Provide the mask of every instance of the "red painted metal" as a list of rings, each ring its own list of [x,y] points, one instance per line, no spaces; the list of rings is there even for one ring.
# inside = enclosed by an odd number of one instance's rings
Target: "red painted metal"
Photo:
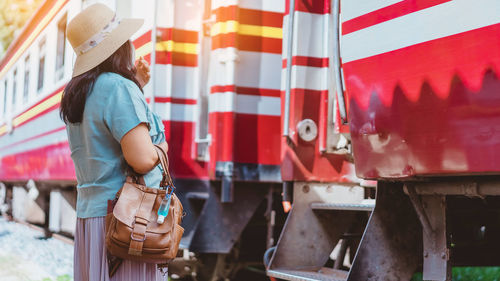
[[[191,144],[194,139],[194,123],[190,122],[163,121],[166,139],[169,146],[168,155],[173,176],[177,178],[187,178],[208,179],[207,162],[197,161],[192,158],[194,146]]]
[[[301,66],[322,67],[328,67],[329,65],[329,59],[327,58],[310,57],[304,56],[293,56],[292,59],[292,65]],[[287,65],[287,63],[286,59],[283,59],[282,64],[282,68],[285,69]]]
[[[239,94],[257,96],[280,97],[280,90],[260,88],[247,87],[243,87],[232,85],[215,85],[211,87],[210,93],[214,93],[233,92],[237,94]]]
[[[288,144],[285,138],[282,138],[281,150],[282,152],[281,158],[282,162],[281,167],[282,179],[285,181],[309,181],[332,182],[351,182],[354,177],[354,165],[343,155],[320,153],[321,139],[326,137],[326,133],[319,133],[317,138],[310,142],[306,142],[300,139],[296,132],[296,124],[304,119],[310,119],[319,125],[319,131],[325,124],[327,115],[325,113],[325,103],[328,104],[327,91],[318,91],[307,89],[291,89],[290,126],[290,131],[294,132],[291,136],[291,144]],[[282,95],[282,113],[284,105],[284,92]]]
[[[282,138],[281,151],[281,172],[283,181],[308,181],[331,182],[351,182],[355,180],[353,163],[349,162],[348,156],[326,153],[328,129],[328,116],[331,112],[328,104],[329,90],[318,85],[313,88],[302,88],[292,81],[290,95],[290,114],[289,127],[290,135],[289,139]],[[326,69],[330,66],[329,57],[318,57],[318,53],[313,51],[314,44],[323,44],[323,38],[318,36],[308,38],[309,42],[304,42],[300,33],[299,36],[293,39],[297,45],[303,45],[308,47],[299,48],[303,53],[293,54],[291,61],[292,71],[297,71],[297,75],[305,75],[312,79],[314,75],[325,75]],[[331,12],[330,1],[296,0],[294,10],[304,14],[309,14],[306,19],[313,18],[321,23],[322,16]],[[312,119],[318,127],[318,135],[314,140],[307,142],[300,139],[297,132],[297,124],[304,119]],[[281,100],[282,112],[284,112],[285,94],[282,90]],[[297,26],[311,24],[307,21],[300,23],[300,17]],[[288,14],[289,1],[285,1],[286,10],[284,14]],[[287,67],[287,59],[283,59],[282,64],[283,69]],[[323,28],[323,26],[311,25],[311,28]],[[284,115],[282,114],[281,127],[284,123]],[[300,71],[293,67],[301,67]],[[316,70],[323,68],[325,72]],[[328,77],[321,77],[322,81]],[[341,128],[337,127],[337,134]]]
[[[298,1],[295,1],[295,11],[311,13],[318,14],[326,14],[330,13],[331,5],[330,1],[308,0],[302,0]],[[286,0],[285,7],[285,14],[289,14],[289,0]]]
[[[182,98],[164,97],[155,97],[154,100],[159,103],[169,103],[178,104],[193,105],[197,104],[197,100],[195,99]],[[149,102],[150,98],[146,98],[146,101]]]
[[[50,180],[48,181],[65,180],[76,181],[74,167],[73,163],[70,157],[70,150],[67,141],[58,143],[12,155],[6,156],[0,159],[0,178],[3,181],[22,181],[31,179],[40,180]]]
[[[236,113],[230,112],[215,112],[210,114],[209,118],[210,122],[209,126],[212,137],[212,145],[210,149],[210,154],[215,159],[211,159],[209,170],[214,172],[216,162],[233,161],[239,163],[273,165],[280,165],[280,160],[279,153],[281,144],[280,141],[280,116],[274,116]]]
[[[405,178],[413,176],[460,174],[490,174],[500,172],[500,94],[500,83],[498,76],[500,69],[500,23],[490,26],[414,45],[394,51],[344,64],[345,81],[350,103],[350,121],[357,175],[364,178]]]
[[[53,146],[48,146],[29,151],[15,154],[0,158],[0,179],[5,180],[15,180],[34,179],[47,180],[52,179],[53,174],[57,175],[57,179],[62,179],[75,180],[74,175],[74,169],[69,169],[63,168],[57,173],[54,172],[55,167],[48,167],[44,169],[35,166],[33,171],[27,173],[30,177],[25,177],[22,173],[25,169],[25,161],[32,163],[48,163],[46,157],[70,158],[60,162],[69,163],[73,168],[73,164],[70,157],[69,147],[65,146],[54,149]],[[177,177],[182,178],[189,178],[208,179],[207,163],[203,162],[197,161],[192,158],[192,140],[194,140],[194,123],[190,122],[163,121],[165,128],[166,139],[172,149],[168,151],[171,162],[172,173]],[[65,129],[65,127],[61,127],[23,140],[4,147],[0,147],[0,151],[35,140],[40,138]],[[54,111],[59,110],[59,104],[34,116],[26,122],[20,125],[26,124],[44,115]],[[178,100],[164,100],[160,98],[157,102],[175,102]],[[186,104],[191,104],[193,100],[181,100]],[[37,176],[37,172],[43,172]],[[68,151],[64,151],[67,147]],[[55,154],[60,153],[60,155]]]

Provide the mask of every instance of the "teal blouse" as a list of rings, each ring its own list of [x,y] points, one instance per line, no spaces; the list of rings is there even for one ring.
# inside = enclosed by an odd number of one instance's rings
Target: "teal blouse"
[[[77,217],[82,218],[106,216],[107,210],[107,201],[113,199],[116,193],[122,186],[126,178],[126,165],[120,145],[121,138],[128,132],[143,122],[148,125],[151,138],[154,144],[158,144],[165,141],[164,128],[160,118],[150,110],[142,93],[135,83],[115,73],[103,73],[97,79],[91,91],[87,97],[82,122],[74,124],[68,123],[66,127],[71,154],[75,167],[77,182],[77,203],[76,207]],[[159,165],[143,177],[148,187],[158,187],[161,180],[161,171]]]

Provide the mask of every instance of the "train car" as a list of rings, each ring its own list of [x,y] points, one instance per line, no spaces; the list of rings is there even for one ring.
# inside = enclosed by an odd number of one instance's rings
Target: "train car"
[[[497,154],[498,145],[496,123],[499,118],[499,80],[500,50],[497,43],[500,24],[500,3],[496,1],[409,1],[371,1],[367,3],[342,0],[341,54],[347,101],[349,105],[349,118],[356,171],[359,177],[379,180],[377,203],[349,276],[349,280],[367,280],[371,274],[380,280],[409,280],[415,270],[423,268],[423,280],[451,280],[451,266],[488,266],[500,264],[496,254],[500,245],[495,237],[499,234],[498,221],[498,175],[500,171]]]
[[[410,280],[416,271],[423,271],[423,280],[451,280],[451,266],[491,266],[500,264],[497,253],[500,248],[498,237],[499,164],[496,120],[500,118],[499,96],[500,86],[498,76],[500,57],[498,30],[500,26],[500,3],[496,1],[472,1],[454,0],[432,1],[409,0],[343,1],[291,1],[287,2],[300,22],[303,11],[311,11],[316,7],[331,7],[330,22],[309,20],[310,24],[294,26],[299,32],[285,32],[284,42],[288,42],[290,36],[299,36],[301,42],[308,42],[318,29],[329,29],[333,37],[330,45],[324,44],[333,54],[328,62],[335,64],[329,78],[334,80],[339,116],[338,123],[348,125],[355,172],[360,179],[377,181],[376,205],[364,232],[349,272],[340,273],[329,268],[321,268],[321,263],[312,264],[291,252],[287,262],[293,265],[287,273],[290,280]],[[310,253],[324,256],[324,250],[311,243],[301,246]],[[318,58],[297,58],[296,63],[323,65]],[[330,228],[341,227],[343,221],[330,219]],[[301,266],[316,266],[307,273],[299,270]],[[285,260],[275,251],[274,259]],[[313,157],[316,153],[311,149],[306,157]],[[338,235],[334,232],[328,236],[334,240]],[[295,50],[300,54],[300,44]],[[274,266],[272,261],[268,273]]]
[[[285,200],[293,200],[292,208],[277,244],[266,252],[267,274],[271,277],[287,280],[335,280],[344,278],[357,250],[363,232],[374,204],[374,194],[376,182],[362,180],[357,177],[353,160],[349,127],[342,123],[339,100],[336,95],[339,75],[338,36],[333,30],[338,12],[329,1],[287,0],[284,20],[283,69],[281,77],[282,83],[282,116],[281,173],[285,188]]]
[[[280,127],[281,113],[280,87],[283,15],[285,6],[283,1],[227,0],[153,0],[146,1],[109,0],[101,1],[117,11],[117,17],[145,18],[145,24],[133,39],[136,58],[143,56],[151,64],[152,78],[144,90],[146,98],[152,108],[162,117],[170,149],[168,153],[178,194],[187,214],[183,223],[186,230],[181,243],[182,256],[170,265],[169,273],[176,278],[195,276],[199,280],[217,280],[227,278],[263,278],[262,253],[275,242],[285,218],[281,205],[282,184],[280,151],[281,145]],[[65,38],[66,22],[95,0],[55,0],[44,2],[8,49],[0,64],[0,184],[0,188],[14,218],[44,225],[49,232],[73,233],[75,223],[76,181],[64,124],[59,117],[59,105],[65,84],[70,80],[74,55]],[[262,274],[251,275],[260,270]]]

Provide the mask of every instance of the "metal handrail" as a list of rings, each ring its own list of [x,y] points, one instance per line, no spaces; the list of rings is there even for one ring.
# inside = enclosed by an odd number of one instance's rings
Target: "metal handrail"
[[[293,42],[294,20],[295,0],[290,0],[289,5],[288,23],[287,36],[287,54],[286,63],[285,86],[285,94],[284,117],[284,127],[283,136],[289,138],[289,130],[290,108],[291,84],[291,76],[292,60]]]
[[[345,101],[344,96],[341,65],[340,52],[340,0],[332,0],[333,12],[333,27],[334,37],[335,43],[333,47],[334,62],[334,73],[338,104],[339,108],[340,117],[343,123],[347,123],[347,113]],[[334,106],[333,110],[335,110],[335,104]]]

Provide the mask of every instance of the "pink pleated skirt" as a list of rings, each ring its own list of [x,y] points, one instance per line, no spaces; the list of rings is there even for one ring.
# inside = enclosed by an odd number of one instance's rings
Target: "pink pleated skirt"
[[[112,278],[109,278],[108,270],[107,255],[105,244],[105,217],[96,217],[92,218],[77,218],[74,245],[74,281],[159,281],[168,280],[168,276],[160,271],[155,264],[142,263],[128,260],[124,260]]]

